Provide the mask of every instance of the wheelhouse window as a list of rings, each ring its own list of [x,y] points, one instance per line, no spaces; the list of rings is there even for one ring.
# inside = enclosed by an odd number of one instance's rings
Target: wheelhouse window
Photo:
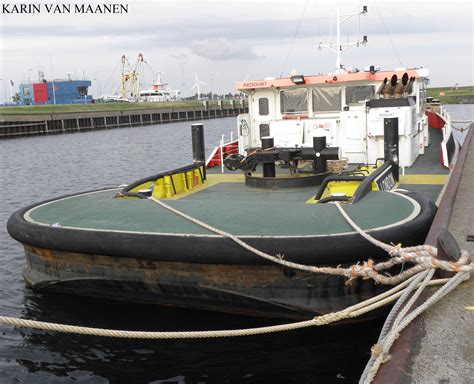
[[[346,98],[345,96],[346,105],[355,104],[362,102],[366,100],[375,99],[375,87],[371,85],[364,85],[362,86],[354,86],[346,87]]]
[[[314,113],[322,112],[341,111],[341,87],[319,87],[317,88],[313,88],[312,93],[313,102],[312,103]]]
[[[307,113],[308,109],[308,93],[306,88],[298,88],[300,89],[284,90],[280,91],[280,110],[282,114],[292,114]]]
[[[258,102],[259,106],[259,115],[263,116],[269,114],[269,102],[268,98],[264,97],[263,98],[259,98]]]

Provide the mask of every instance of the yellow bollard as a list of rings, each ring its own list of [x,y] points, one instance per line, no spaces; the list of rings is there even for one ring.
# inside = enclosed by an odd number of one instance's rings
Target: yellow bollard
[[[164,177],[165,189],[165,197],[168,198],[172,197],[173,196],[173,192],[171,183],[171,179],[170,176],[166,176]]]

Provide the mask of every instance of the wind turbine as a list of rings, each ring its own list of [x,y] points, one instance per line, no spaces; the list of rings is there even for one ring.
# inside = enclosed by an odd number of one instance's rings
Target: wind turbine
[[[193,89],[197,87],[198,99],[199,101],[201,97],[200,86],[201,85],[207,85],[209,84],[199,81],[197,73],[195,73],[195,78],[196,82],[192,87],[191,89]]]

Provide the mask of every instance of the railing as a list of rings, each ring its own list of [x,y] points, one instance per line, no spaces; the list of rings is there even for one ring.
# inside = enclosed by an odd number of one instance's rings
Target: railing
[[[221,172],[224,173],[224,165],[223,161],[228,155],[239,153],[239,151],[237,139],[234,138],[234,132],[230,132],[230,141],[226,142],[226,135],[222,135],[221,139],[208,158],[205,164],[209,167],[213,167],[219,165],[221,166]]]
[[[227,143],[225,143],[225,135],[223,134],[221,138],[220,145],[220,157],[221,169],[221,173],[224,173],[224,159],[228,156],[239,152],[238,143],[234,143],[234,132],[230,131],[230,141]]]

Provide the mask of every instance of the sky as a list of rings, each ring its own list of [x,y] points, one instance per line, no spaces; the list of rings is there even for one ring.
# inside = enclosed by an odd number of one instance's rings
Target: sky
[[[196,73],[200,81],[208,84],[201,86],[201,92],[232,93],[236,81],[286,76],[292,71],[305,75],[332,72],[335,68],[335,53],[317,49],[318,42],[335,42],[335,25],[336,1],[312,0],[284,0],[252,1],[241,0],[203,1],[130,1],[113,0],[128,7],[128,14],[52,14],[45,11],[44,4],[98,4],[94,2],[67,0],[60,3],[37,1],[0,0],[0,4],[11,8],[13,4],[27,3],[42,4],[42,12],[33,14],[0,13],[0,103],[9,97],[11,91],[17,92],[19,83],[38,82],[38,72],[42,70],[47,80],[71,77],[79,79],[87,78],[93,82],[91,93],[96,97],[101,93],[112,93],[119,88],[121,55],[126,55],[131,66],[135,65],[139,52],[144,55],[143,73],[144,87],[151,86],[159,71],[171,89],[180,89],[184,95],[192,95]],[[341,26],[342,42],[356,41],[366,34],[369,42],[365,47],[354,47],[343,53],[342,64],[362,69],[372,64],[386,70],[402,67],[424,67],[430,69],[431,86],[473,85],[473,6],[471,1],[411,1],[355,0],[338,2],[342,13],[357,13],[366,4],[368,8],[368,15],[352,17]],[[10,90],[10,79],[15,85]]]

